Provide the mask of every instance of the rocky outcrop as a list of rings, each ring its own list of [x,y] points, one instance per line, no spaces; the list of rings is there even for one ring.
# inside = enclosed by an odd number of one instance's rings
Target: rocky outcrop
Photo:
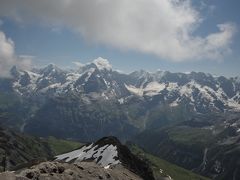
[[[47,161],[34,166],[30,164],[27,166],[18,167],[18,170],[15,166],[16,171],[8,171],[0,174],[0,180],[26,180],[30,179],[37,180],[62,180],[95,179],[106,179],[121,180],[125,179],[138,180],[142,179],[149,180],[154,180],[153,173],[148,164],[136,156],[129,150],[127,146],[121,144],[121,142],[117,138],[109,136],[111,137],[105,137],[99,140],[94,143],[82,146],[80,149],[71,152],[56,156],[56,159],[53,161]]]
[[[99,180],[136,180],[141,180],[141,178],[132,172],[120,165],[108,168],[104,168],[100,166],[93,162],[78,162],[73,164],[56,162],[45,162],[38,165],[32,167],[28,169],[23,170],[19,172],[7,172],[0,174],[0,180],[30,180],[28,179],[36,180]]]

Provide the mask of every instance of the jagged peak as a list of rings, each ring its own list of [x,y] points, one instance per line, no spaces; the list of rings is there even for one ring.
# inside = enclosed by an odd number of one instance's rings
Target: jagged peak
[[[121,143],[116,137],[112,136],[107,136],[109,137],[104,137],[98,140],[95,144],[98,145],[103,146],[107,144],[111,144],[117,146],[121,145]]]
[[[45,74],[48,74],[52,72],[60,72],[64,71],[61,69],[56,65],[52,63],[49,64],[45,67],[41,69],[41,72]]]
[[[23,75],[29,74],[30,71],[22,69],[21,69],[17,66],[16,65],[12,66],[12,68],[10,70],[10,75],[15,78],[18,78]]]
[[[16,65],[14,65],[10,70],[10,72],[12,76],[17,77],[20,75],[19,71]]]
[[[44,69],[47,69],[45,68],[50,69],[60,69],[56,64],[52,63],[48,64]]]
[[[134,71],[131,73],[129,74],[135,77],[144,76],[150,75],[150,73],[142,69],[136,71]]]

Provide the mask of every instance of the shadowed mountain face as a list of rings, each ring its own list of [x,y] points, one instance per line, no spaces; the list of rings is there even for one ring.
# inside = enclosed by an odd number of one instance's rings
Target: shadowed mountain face
[[[188,121],[181,122],[157,129],[144,131],[134,138],[134,141],[144,149],[153,154],[168,161],[213,179],[240,179],[239,162],[239,154],[240,120],[240,113],[229,113],[224,116],[214,115],[206,115],[204,119],[202,116],[196,117]]]
[[[47,143],[43,143],[39,138],[36,138],[20,134],[21,133],[16,133],[12,131],[5,128],[0,127],[0,171],[10,170],[15,169],[23,165],[34,163],[44,160],[53,156],[53,154]]]

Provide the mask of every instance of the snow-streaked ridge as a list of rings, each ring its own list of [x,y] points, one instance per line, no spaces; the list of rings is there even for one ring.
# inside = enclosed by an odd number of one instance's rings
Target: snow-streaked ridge
[[[34,72],[28,71],[19,71],[12,84],[13,89],[20,95],[36,95],[40,94],[53,95],[64,95],[73,94],[86,99],[106,99],[104,100],[116,99],[121,104],[126,103],[125,99],[132,95],[150,99],[154,99],[154,96],[161,96],[159,99],[160,103],[168,103],[172,108],[183,102],[187,102],[191,105],[200,107],[218,109],[222,111],[229,109],[240,110],[240,84],[237,77],[233,79],[221,77],[214,77],[208,74],[191,72],[190,74],[178,73],[172,73],[165,71],[158,71],[155,73],[150,73],[143,70],[134,72],[128,75],[119,74],[115,71],[112,71],[112,67],[107,59],[97,58],[92,62],[81,66],[81,70],[71,71],[66,71],[62,70],[55,65],[50,65],[41,69],[35,69]],[[229,87],[232,83],[233,88]],[[231,95],[229,97],[228,95],[230,91]]]
[[[105,167],[107,166],[119,164],[122,163],[118,160],[118,156],[117,147],[110,144],[111,145],[105,145],[101,147],[98,147],[98,145],[91,144],[87,146],[84,146],[81,148],[77,150],[71,152],[56,156],[56,160],[58,161],[62,161],[69,162],[74,160],[75,161],[81,161],[85,160],[92,159],[98,164]]]
[[[150,97],[161,94],[162,90],[167,90],[168,92],[167,96],[173,94],[177,94],[176,99],[170,102],[169,104],[172,108],[173,107],[177,106],[183,97],[189,98],[191,104],[197,103],[195,99],[194,93],[198,90],[198,97],[202,97],[201,98],[204,102],[208,102],[210,104],[214,107],[215,106],[214,102],[218,101],[222,102],[225,106],[231,108],[235,110],[240,110],[240,104],[234,99],[236,99],[240,98],[238,96],[239,92],[232,98],[226,98],[227,96],[223,89],[219,87],[215,90],[208,86],[199,84],[199,83],[193,80],[183,85],[179,85],[176,83],[155,82],[155,81],[145,84],[145,87],[142,86],[138,88],[132,85],[125,85],[128,90],[132,93],[138,96],[148,96]],[[167,98],[166,96],[165,99]]]

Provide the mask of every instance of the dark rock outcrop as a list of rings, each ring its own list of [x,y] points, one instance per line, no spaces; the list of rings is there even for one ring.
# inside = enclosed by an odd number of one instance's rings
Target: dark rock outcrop
[[[12,170],[26,166],[30,166],[30,165],[38,163],[44,160],[46,161],[48,157],[49,158],[53,157],[53,155],[48,145],[41,142],[39,138],[32,137],[17,133],[5,128],[0,127],[0,172],[3,171],[8,170]]]
[[[104,146],[108,144],[113,144],[111,145],[117,146],[118,156],[119,160],[122,164],[124,166],[133,172],[137,174],[143,178],[144,179],[150,180],[154,179],[153,174],[148,165],[148,164],[137,157],[129,150],[127,146],[121,144],[121,143],[116,137],[112,137],[112,136],[110,137],[105,137],[97,141],[98,142],[94,143],[100,147]]]

